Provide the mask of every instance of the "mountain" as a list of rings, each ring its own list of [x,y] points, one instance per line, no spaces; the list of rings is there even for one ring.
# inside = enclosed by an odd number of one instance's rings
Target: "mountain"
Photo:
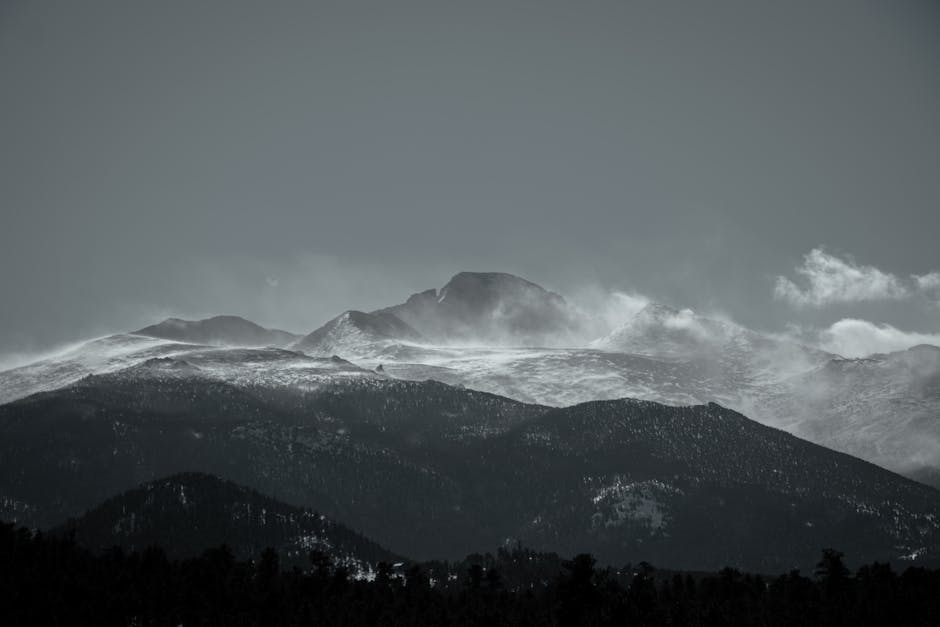
[[[89,341],[22,367],[0,372],[0,402],[9,402],[37,392],[63,388],[90,374],[108,374],[158,358],[182,359],[204,376],[242,386],[315,388],[346,377],[436,380],[537,404],[561,407],[583,402],[628,397],[677,405],[717,402],[763,423],[940,486],[940,441],[934,416],[940,415],[940,394],[936,390],[935,347],[920,347],[896,354],[852,361],[723,320],[652,303],[591,344],[570,334],[584,320],[561,298],[524,279],[501,273],[459,273],[443,289],[418,293],[401,305],[371,313],[348,311],[290,346],[304,353],[274,348],[219,347],[125,333]],[[355,362],[321,359],[334,354]]]
[[[291,346],[293,349],[316,355],[332,355],[337,354],[348,357],[380,354],[385,346],[399,342],[418,342],[422,340],[422,336],[410,326],[391,313],[380,312],[368,313],[350,310],[331,320],[321,327],[301,339]]]
[[[874,466],[759,424],[718,405],[674,407],[634,400],[601,401],[554,409],[433,382],[412,382],[373,378],[332,379],[311,389],[241,386],[211,378],[171,359],[86,379],[57,391],[41,393],[0,407],[0,517],[45,527],[78,515],[110,495],[158,477],[185,471],[210,473],[243,484],[292,505],[314,507],[400,553],[417,558],[458,557],[515,539],[535,549],[565,553],[591,552],[607,563],[646,560],[666,566],[705,569],[728,565],[765,572],[812,567],[822,547],[835,546],[858,560],[912,559],[929,562],[940,558],[940,492]]]
[[[130,334],[120,334],[92,340],[28,365],[0,372],[0,403],[12,401],[38,392],[57,389],[73,384],[87,376],[108,374],[149,363],[151,367],[163,359],[181,360],[198,370],[203,376],[243,386],[282,387],[292,386],[302,388],[318,385],[331,378],[372,377],[381,376],[344,360],[316,358],[279,348],[252,348],[218,347],[184,343]]]
[[[557,464],[548,482],[552,491],[540,495],[541,508],[532,519],[530,532],[545,539],[535,546],[555,545],[565,553],[585,548],[584,515],[573,509],[553,506],[566,495],[579,494],[594,505],[587,536],[614,543],[609,550],[627,560],[629,555],[652,555],[660,563],[680,563],[702,549],[716,563],[745,564],[764,571],[808,562],[814,545],[843,547],[852,556],[871,555],[877,544],[918,547],[892,557],[936,554],[940,493],[856,459],[829,450],[759,424],[721,406],[666,407],[652,403],[626,400],[588,403],[549,412],[519,429],[506,443],[507,447],[548,448],[558,451],[566,462]],[[534,472],[532,462],[514,466],[521,475]],[[564,467],[589,467],[571,475]]]
[[[437,342],[515,345],[555,345],[566,343],[579,328],[580,321],[576,312],[561,296],[527,280],[505,273],[460,272],[439,290],[430,289],[413,295],[404,303],[383,309],[378,312],[393,314],[425,336]]]
[[[866,459],[900,472],[909,473],[936,485],[940,483],[940,347],[921,345],[907,350],[856,359],[833,358],[812,371],[786,380],[766,390],[759,408],[766,420],[774,420],[800,436]]]
[[[940,487],[940,375],[940,348],[925,345],[896,353],[849,360],[731,323],[653,303],[589,348],[465,347],[417,347],[382,356],[383,371],[393,377],[418,380],[430,378],[535,403],[557,406],[627,397],[678,405],[718,402],[761,422]],[[378,364],[376,357],[363,356],[363,365]]]
[[[708,388],[715,398],[766,424],[776,426],[814,442],[940,486],[940,423],[936,419],[940,414],[940,348],[924,345],[893,353],[875,355],[862,359],[848,359],[764,335],[728,322],[700,317],[689,310],[680,311],[660,305],[651,305],[595,345],[599,349],[679,362],[689,369],[697,364],[710,369],[712,385]],[[697,397],[703,389],[694,378],[683,372],[680,388]],[[662,380],[652,387],[663,390]]]
[[[431,379],[505,396],[526,402],[560,407],[593,400],[608,400],[628,397],[679,405],[700,404],[713,400],[728,404],[737,402],[741,389],[724,377],[721,371],[706,364],[649,358],[645,356],[577,348],[457,347],[412,346],[378,356],[363,357],[356,361],[364,365],[382,363],[384,373],[395,378],[413,380]]]
[[[118,334],[83,342],[29,364],[0,372],[0,403],[8,402],[42,391],[57,389],[72,384],[88,374],[113,372],[155,357],[171,356],[204,347],[131,334]]]
[[[149,326],[133,332],[134,334],[196,344],[254,347],[270,346],[283,347],[297,340],[299,336],[285,331],[268,329],[240,317],[228,315],[223,315],[195,321],[191,321],[174,318],[169,318],[157,324]]]
[[[591,346],[604,350],[648,356],[681,359],[693,358],[711,352],[716,344],[723,343],[731,334],[729,328],[718,321],[700,318],[688,309],[680,310],[657,303],[650,303],[608,335],[594,342]]]
[[[171,559],[194,557],[223,543],[231,547],[237,559],[257,559],[264,549],[270,547],[278,551],[283,563],[309,567],[308,554],[315,549],[330,556],[334,564],[341,565],[361,576],[371,572],[380,561],[397,562],[400,558],[359,534],[319,513],[285,504],[248,488],[203,473],[182,473],[143,484],[107,500],[52,532],[73,532],[78,543],[99,551],[114,546],[139,551],[156,544],[166,549]]]

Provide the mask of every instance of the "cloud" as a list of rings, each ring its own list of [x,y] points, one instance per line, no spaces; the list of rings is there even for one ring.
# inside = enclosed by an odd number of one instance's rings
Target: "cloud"
[[[887,324],[877,324],[864,320],[847,318],[840,320],[818,334],[819,345],[824,350],[851,358],[863,357],[876,353],[883,353],[904,350],[920,344],[929,344],[940,346],[940,334],[907,332]]]
[[[940,272],[932,272],[924,275],[912,275],[913,280],[919,290],[925,292],[940,291]]]
[[[803,264],[794,270],[805,279],[803,287],[786,276],[777,276],[774,287],[774,297],[798,307],[821,307],[832,304],[887,300],[900,300],[920,295],[940,306],[940,272],[934,271],[922,275],[912,274],[907,280],[872,266],[858,264],[851,257],[843,258],[827,253],[821,248],[815,248],[804,256]]]
[[[786,301],[796,306],[814,306],[819,307],[831,304],[883,300],[894,300],[906,298],[910,295],[910,291],[898,277],[874,267],[857,264],[851,259],[842,259],[817,248],[805,255],[803,264],[795,269],[796,273],[804,277],[807,285],[803,288],[787,277],[778,276],[774,288],[774,298]]]

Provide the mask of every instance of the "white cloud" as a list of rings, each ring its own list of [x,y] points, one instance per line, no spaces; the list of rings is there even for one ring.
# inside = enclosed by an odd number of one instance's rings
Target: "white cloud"
[[[907,332],[886,324],[876,324],[868,321],[856,319],[842,319],[819,333],[819,345],[824,350],[850,358],[863,357],[876,353],[883,353],[904,350],[920,344],[929,344],[940,346],[940,334]]]
[[[805,277],[807,286],[801,287],[787,277],[778,275],[774,289],[775,298],[787,301],[796,306],[824,306],[828,304],[897,299],[907,298],[909,290],[899,278],[892,274],[884,272],[875,267],[856,264],[851,259],[845,260],[825,252],[817,247],[805,255],[803,264],[795,269],[796,273]]]
[[[923,275],[912,275],[912,277],[919,290],[927,292],[929,291],[940,290],[940,272],[933,272]]]

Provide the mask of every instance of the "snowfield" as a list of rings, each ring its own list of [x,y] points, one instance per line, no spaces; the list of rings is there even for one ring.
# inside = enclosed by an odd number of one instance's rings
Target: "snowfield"
[[[389,313],[346,312],[292,345],[292,349],[209,346],[125,333],[94,339],[28,365],[0,372],[0,404],[66,386],[86,377],[128,370],[127,376],[200,376],[244,387],[313,389],[349,380],[397,379],[419,381],[430,379],[540,405],[564,407],[588,401],[633,398],[680,406],[715,402],[738,411],[758,421],[902,473],[940,477],[940,348],[928,346],[862,359],[848,359],[765,335],[726,321],[714,320],[659,305],[649,305],[613,331],[585,347],[547,348],[498,345],[433,343]]]

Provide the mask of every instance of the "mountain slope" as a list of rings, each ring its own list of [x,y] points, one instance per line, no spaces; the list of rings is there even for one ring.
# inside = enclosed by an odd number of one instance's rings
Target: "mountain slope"
[[[269,346],[283,347],[297,340],[299,336],[285,331],[268,329],[238,316],[223,315],[200,320],[192,321],[175,318],[169,318],[157,324],[149,326],[133,332],[134,334],[196,344],[254,347]]]
[[[395,562],[400,558],[348,528],[310,510],[291,506],[234,483],[201,473],[182,473],[146,483],[103,502],[76,519],[70,520],[60,529],[73,532],[78,542],[92,549],[102,549],[119,546],[127,550],[142,550],[154,544],[164,547],[171,558],[192,557],[223,543],[232,548],[236,558],[256,559],[267,546],[276,549],[286,564],[294,563],[309,568],[308,555],[313,549],[328,554],[333,562],[361,575],[371,571],[379,561]]]
[[[0,406],[0,515],[43,527],[78,514],[110,495],[156,477],[191,469],[222,476],[292,504],[314,506],[394,550],[416,558],[457,557],[515,539],[537,549],[594,553],[604,562],[647,561],[676,567],[709,568],[731,565],[763,571],[812,567],[821,546],[835,546],[860,560],[910,558],[934,560],[940,555],[940,493],[861,461],[805,442],[718,406],[672,407],[630,400],[598,402],[553,409],[435,383],[361,379],[332,383],[307,391],[239,388],[178,366],[168,375],[160,368],[90,378],[68,388]]]
[[[798,435],[902,472],[936,477],[940,462],[940,348],[925,345],[894,353],[874,355],[863,359],[832,359],[810,372],[784,381],[765,390],[758,408],[762,419],[779,422]]]
[[[440,293],[434,289],[411,297],[406,304],[375,313],[346,312],[295,345],[313,355],[340,355],[357,363],[320,359],[280,349],[214,347],[130,334],[102,337],[22,367],[0,372],[0,403],[67,386],[90,374],[105,374],[158,358],[180,359],[199,369],[202,375],[242,386],[311,388],[349,377],[381,378],[387,376],[420,381],[430,378],[538,404],[565,406],[581,402],[629,397],[678,405],[716,402],[742,412],[758,421],[940,486],[940,434],[936,418],[940,412],[936,347],[923,347],[863,360],[846,360],[724,321],[652,303],[589,348],[497,346],[497,340],[535,338],[513,327],[513,321],[526,320],[525,308],[535,303],[551,324],[531,328],[562,330],[571,319],[564,303],[530,282],[504,274],[460,273]],[[444,338],[446,329],[483,329],[473,347],[462,343],[474,338],[436,340],[459,345],[436,344],[390,312],[411,316]],[[558,344],[561,330],[547,344]],[[506,303],[522,302],[518,309]]]
[[[383,312],[369,313],[350,310],[333,319],[293,344],[290,348],[314,355],[340,355],[344,357],[380,354],[384,346],[397,342],[415,342],[423,340],[421,334],[392,314]]]
[[[86,375],[112,372],[149,359],[176,355],[205,347],[131,334],[118,334],[87,341],[29,364],[0,372],[0,403],[9,402],[38,392],[58,389],[74,383]]]
[[[547,482],[552,490],[543,496],[531,523],[531,533],[543,540],[535,546],[557,546],[570,553],[604,542],[610,553],[628,561],[631,555],[647,555],[659,563],[678,563],[694,557],[712,563],[749,564],[762,570],[807,564],[820,546],[838,546],[854,557],[879,553],[878,544],[894,546],[895,556],[937,555],[940,526],[940,493],[875,466],[763,426],[721,406],[667,407],[653,403],[626,400],[589,403],[552,411],[516,430],[506,446],[528,449],[521,459],[539,459],[532,451],[545,448],[562,454]],[[576,509],[555,507],[554,502],[575,496],[593,507],[588,520]],[[515,471],[523,475],[540,471],[530,464],[515,464]],[[572,474],[566,468],[583,468]]]
[[[256,387],[293,387],[305,389],[335,378],[365,377],[378,378],[382,376],[344,360],[316,358],[279,348],[255,348],[213,347],[125,334],[96,339],[54,356],[20,367],[0,372],[0,402],[9,402],[40,392],[64,388],[89,375],[105,375],[148,363],[153,365],[164,359],[183,361],[199,370],[203,376],[243,386]]]

